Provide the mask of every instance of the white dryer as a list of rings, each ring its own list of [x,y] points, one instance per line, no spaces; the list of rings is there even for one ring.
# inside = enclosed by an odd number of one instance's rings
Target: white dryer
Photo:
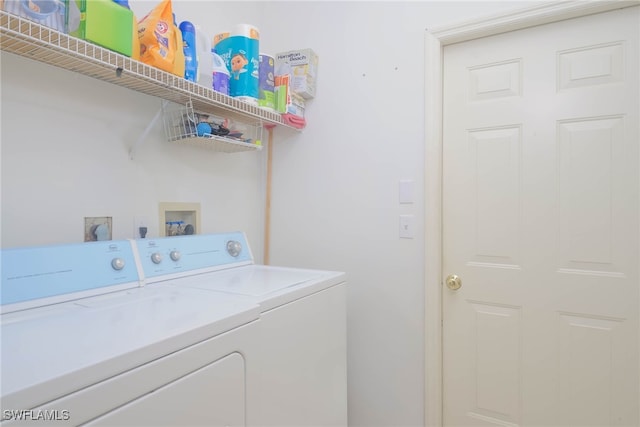
[[[146,283],[149,288],[160,284],[177,288],[206,291],[213,295],[234,296],[260,306],[259,336],[256,361],[259,365],[259,377],[250,379],[247,397],[247,421],[249,425],[264,426],[330,426],[347,425],[346,321],[346,280],[345,273],[259,265],[255,265],[244,233],[232,233],[188,236],[136,241],[142,263]]]
[[[162,285],[141,288],[141,275],[129,240],[36,248],[2,250],[1,383],[2,425],[26,424],[41,425],[217,425],[246,426],[246,382],[256,364],[247,360],[248,355],[258,353],[254,348],[259,339],[257,332],[259,310],[257,305],[229,295],[213,295],[208,292]]]
[[[30,422],[55,421],[56,425],[103,425],[320,426],[347,425],[346,348],[346,286],[344,273],[255,265],[243,232],[100,243],[2,250],[2,314],[1,318],[2,354],[2,425]]]

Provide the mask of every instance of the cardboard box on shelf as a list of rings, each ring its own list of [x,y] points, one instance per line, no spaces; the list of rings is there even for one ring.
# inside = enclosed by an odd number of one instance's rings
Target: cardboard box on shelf
[[[275,75],[275,85],[274,89],[275,107],[275,111],[285,114],[291,114],[303,118],[305,113],[305,99],[290,90],[290,75]]]
[[[138,34],[133,34],[134,18],[132,11],[110,0],[68,0],[66,22],[69,34],[73,36],[93,43],[128,56],[132,56],[133,37],[137,38]]]
[[[287,103],[291,101],[289,101],[290,96],[289,87],[290,77],[287,73],[286,75],[274,75],[274,98],[275,110],[280,113],[285,113],[286,111]]]
[[[291,93],[289,98],[290,102],[287,103],[286,110],[286,114],[292,114],[299,117],[304,118],[305,114],[305,99],[295,93]]]
[[[311,49],[300,49],[286,52],[277,53],[275,57],[276,63],[275,67],[276,71],[282,68],[282,64],[286,63],[291,66],[291,71],[290,90],[306,99],[314,98],[316,94],[316,85],[319,59],[316,53]]]

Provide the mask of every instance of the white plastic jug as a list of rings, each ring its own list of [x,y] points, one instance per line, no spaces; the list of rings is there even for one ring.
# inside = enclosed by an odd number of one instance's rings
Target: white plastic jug
[[[213,68],[213,64],[211,54],[211,38],[203,31],[199,25],[195,25],[197,42],[196,40],[198,67],[197,83],[202,86],[209,88],[213,88],[212,78]]]

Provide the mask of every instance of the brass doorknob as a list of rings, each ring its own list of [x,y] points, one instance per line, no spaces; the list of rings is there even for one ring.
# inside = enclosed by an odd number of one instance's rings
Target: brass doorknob
[[[459,276],[455,275],[456,274],[452,274],[447,277],[445,282],[447,287],[452,290],[458,290],[462,286],[462,282]]]

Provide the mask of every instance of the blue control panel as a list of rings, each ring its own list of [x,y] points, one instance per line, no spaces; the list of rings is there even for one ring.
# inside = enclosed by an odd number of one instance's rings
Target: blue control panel
[[[2,305],[22,302],[129,283],[138,283],[139,277],[130,241],[100,241],[65,245],[4,249],[1,253],[1,286],[0,301]]]
[[[137,239],[136,243],[144,274],[145,279],[171,274],[176,274],[246,261],[253,261],[244,233],[240,232],[167,237],[152,239]]]

